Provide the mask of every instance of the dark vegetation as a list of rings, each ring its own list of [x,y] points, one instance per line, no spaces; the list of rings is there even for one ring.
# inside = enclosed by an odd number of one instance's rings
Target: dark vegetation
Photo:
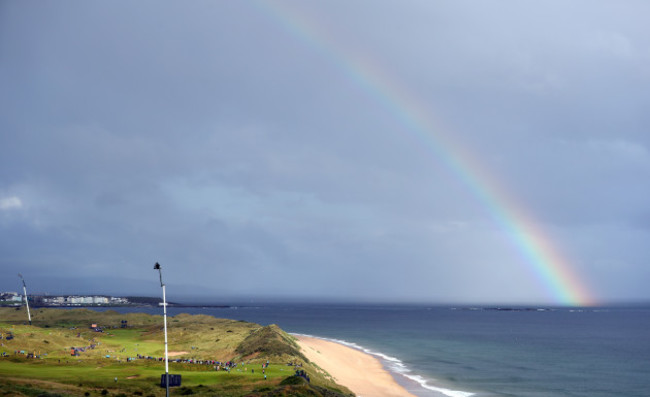
[[[134,304],[147,305],[158,306],[160,302],[161,304],[162,302],[162,298],[152,297],[128,296],[127,296],[128,301]]]

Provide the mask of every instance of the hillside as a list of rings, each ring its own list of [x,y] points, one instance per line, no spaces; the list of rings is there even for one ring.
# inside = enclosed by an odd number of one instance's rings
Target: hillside
[[[139,313],[121,314],[114,311],[98,312],[86,309],[65,310],[39,308],[32,312],[33,326],[25,325],[24,309],[0,308],[0,343],[0,396],[91,396],[95,395],[136,396],[164,396],[165,390],[159,387],[160,377],[164,372],[164,341],[162,317]],[[330,377],[303,356],[293,337],[274,325],[263,327],[257,324],[198,315],[181,314],[168,319],[170,374],[182,374],[182,386],[172,389],[172,395],[227,396],[319,396],[336,397],[351,396],[350,392],[332,381]],[[294,376],[296,369],[305,371],[311,381]]]

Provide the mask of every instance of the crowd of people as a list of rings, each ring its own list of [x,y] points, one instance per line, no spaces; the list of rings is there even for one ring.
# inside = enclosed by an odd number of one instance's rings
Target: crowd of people
[[[187,364],[208,365],[212,365],[215,370],[224,370],[229,371],[237,367],[238,363],[232,361],[228,361],[224,362],[216,360],[200,360],[189,358],[177,358],[173,359],[169,359],[169,363],[182,363]],[[127,358],[127,362],[138,360],[138,359],[143,360],[165,361],[165,357],[158,357],[148,356],[137,354],[137,357],[131,357]],[[241,363],[242,367],[245,363]]]

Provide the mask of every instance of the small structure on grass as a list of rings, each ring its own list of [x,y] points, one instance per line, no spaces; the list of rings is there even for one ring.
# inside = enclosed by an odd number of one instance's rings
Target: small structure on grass
[[[179,374],[162,374],[161,377],[160,387],[166,387],[166,383],[165,381],[167,376],[168,376],[169,382],[169,387],[176,387],[181,386],[181,375]]]

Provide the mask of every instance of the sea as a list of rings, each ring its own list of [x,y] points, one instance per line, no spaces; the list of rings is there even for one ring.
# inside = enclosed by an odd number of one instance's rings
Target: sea
[[[238,304],[225,307],[196,306],[192,307],[168,307],[168,317],[181,313],[212,315],[216,317],[248,321],[263,325],[276,324],[289,333],[314,336],[339,342],[376,356],[399,383],[416,396],[485,397],[506,396],[529,397],[575,397],[650,396],[650,305],[585,308],[557,307],[504,307],[350,304]],[[162,308],[111,308],[123,312],[143,312],[162,315]]]

